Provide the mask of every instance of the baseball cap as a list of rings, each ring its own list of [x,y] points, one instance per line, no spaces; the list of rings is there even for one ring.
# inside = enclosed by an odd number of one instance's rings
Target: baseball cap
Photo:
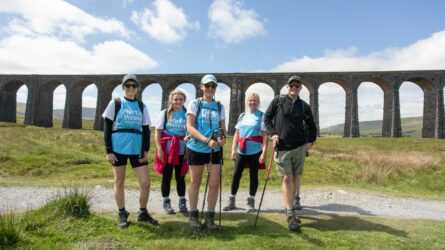
[[[299,84],[301,84],[301,78],[299,76],[295,75],[293,76],[291,76],[288,80],[288,84],[289,84],[294,81],[298,83]]]
[[[125,84],[126,82],[131,80],[135,82],[139,85],[140,84],[136,76],[137,75],[132,74],[128,74],[124,76],[122,82],[122,84]]]
[[[212,82],[214,82],[216,85],[217,81],[216,77],[211,74],[207,74],[205,75],[204,75],[201,81],[201,84],[206,84]]]

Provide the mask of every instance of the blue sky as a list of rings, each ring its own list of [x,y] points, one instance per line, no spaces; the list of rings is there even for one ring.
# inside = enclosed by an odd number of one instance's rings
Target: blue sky
[[[158,73],[289,71],[335,71],[445,69],[445,1],[284,1],[220,0],[193,1],[189,0],[157,0],[151,1],[127,0],[0,0],[0,74],[45,74]],[[336,84],[325,84],[320,88],[320,120],[322,127],[344,122],[344,92]],[[382,110],[382,92],[369,82],[359,89],[361,120],[381,120]],[[423,94],[415,84],[405,83],[401,88],[402,116],[413,116],[422,115]],[[156,116],[159,111],[159,87],[154,86],[144,98],[152,107],[152,116]],[[95,106],[96,91],[92,86],[85,91],[84,106]],[[64,91],[62,86],[55,91],[55,107],[63,107]],[[249,91],[268,92],[267,87],[259,84]],[[224,103],[230,91],[222,86],[220,96]],[[271,93],[262,98],[263,110],[272,97]],[[25,98],[26,90],[22,88],[18,94],[18,99]],[[183,87],[186,91],[191,92],[191,88]]]

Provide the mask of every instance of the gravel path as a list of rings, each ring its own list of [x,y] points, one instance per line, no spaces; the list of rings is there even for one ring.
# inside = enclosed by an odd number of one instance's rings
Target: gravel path
[[[301,197],[303,209],[299,214],[330,214],[353,215],[364,215],[390,217],[426,219],[440,220],[445,221],[445,201],[437,201],[409,198],[404,198],[360,192],[345,191],[340,189],[312,189],[310,190],[305,190]],[[23,211],[29,209],[34,209],[42,206],[48,201],[64,193],[64,189],[56,188],[22,187],[0,187],[0,211]],[[88,190],[92,196],[91,207],[93,211],[100,212],[111,212],[116,210],[116,207],[111,189],[107,189],[100,186],[97,186]],[[283,213],[283,201],[281,192],[277,191],[267,191],[262,206],[262,212],[269,213]],[[157,213],[161,213],[162,199],[159,191],[152,191],[150,197],[148,210]],[[138,207],[138,191],[134,190],[126,190],[126,206],[129,211],[137,211]],[[237,209],[232,212],[244,212],[246,207],[247,192],[239,192],[237,199]],[[178,198],[175,192],[171,196],[173,208],[177,209]],[[258,206],[261,193],[259,192],[257,196],[256,206]],[[223,206],[228,195],[227,193],[223,193]],[[200,197],[202,202],[202,193]]]

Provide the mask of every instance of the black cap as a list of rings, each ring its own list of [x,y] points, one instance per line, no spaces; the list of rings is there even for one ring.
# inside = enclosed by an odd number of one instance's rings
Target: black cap
[[[295,75],[293,76],[291,76],[288,80],[288,84],[289,84],[294,81],[300,84],[301,84],[301,78],[299,76]]]

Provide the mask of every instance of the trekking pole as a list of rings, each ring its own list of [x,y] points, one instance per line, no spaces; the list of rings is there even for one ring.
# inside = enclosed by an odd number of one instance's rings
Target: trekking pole
[[[220,182],[219,189],[219,226],[221,227],[222,208],[222,175],[223,157],[223,147],[220,147],[220,177],[219,184]],[[219,129],[220,133],[220,138],[223,139],[225,138],[224,130],[221,128]]]
[[[205,204],[206,197],[208,188],[208,184],[210,175],[210,167],[212,163],[214,151],[212,147],[209,163],[207,165],[207,177],[206,181],[205,190],[203,198],[202,208],[201,213],[200,224],[202,224],[203,217]],[[217,130],[212,134],[211,139],[214,141],[217,135],[218,131]]]
[[[269,164],[266,176],[266,178],[262,193],[258,209],[255,221],[254,226],[256,229],[257,222],[259,215],[260,210],[262,203],[266,188],[266,186],[270,176],[270,174],[272,163],[274,156],[275,152],[275,148],[274,146],[272,153]]]

